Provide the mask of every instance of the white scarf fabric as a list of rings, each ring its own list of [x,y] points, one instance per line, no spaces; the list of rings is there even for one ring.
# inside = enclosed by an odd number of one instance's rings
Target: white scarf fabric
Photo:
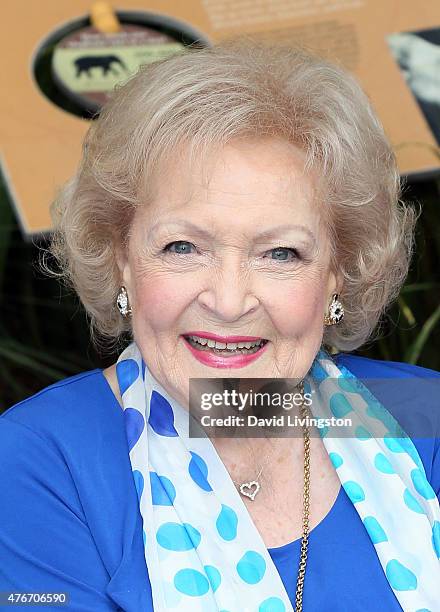
[[[188,411],[167,394],[148,369],[136,344],[132,343],[118,358],[117,375],[122,399],[130,459],[142,517],[146,564],[149,570],[154,611],[178,610],[182,612],[292,612],[293,608],[281,579],[263,541],[226,469],[209,438],[188,438]],[[322,440],[343,486],[359,515],[372,541],[386,577],[404,612],[434,612],[440,609],[440,503],[428,481],[416,448],[391,415],[353,374],[343,366],[338,367],[327,352],[321,348],[304,380],[305,390],[314,393],[310,409],[314,417],[350,416],[354,436],[335,438],[328,430],[322,433]]]

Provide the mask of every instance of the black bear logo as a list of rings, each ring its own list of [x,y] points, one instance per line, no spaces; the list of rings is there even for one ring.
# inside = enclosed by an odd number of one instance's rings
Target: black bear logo
[[[90,78],[90,69],[97,67],[102,68],[103,76],[106,76],[110,71],[117,76],[119,71],[115,71],[112,65],[116,63],[128,72],[127,67],[121,59],[115,55],[97,56],[88,55],[77,59],[74,62],[76,69],[76,78],[79,78],[84,71]]]

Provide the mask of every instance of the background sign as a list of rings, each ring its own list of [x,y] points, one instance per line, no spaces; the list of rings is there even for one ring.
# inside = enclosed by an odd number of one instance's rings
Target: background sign
[[[152,12],[158,23],[177,20],[205,40],[213,43],[226,37],[243,34],[258,38],[303,44],[329,58],[338,61],[357,76],[373,102],[396,152],[401,173],[422,176],[438,171],[440,167],[436,135],[440,135],[438,112],[440,91],[435,63],[440,54],[440,3],[434,0],[415,3],[410,0],[228,0],[189,0],[182,2],[167,0],[119,0],[115,8],[118,12],[131,10]],[[89,14],[91,2],[83,0],[42,0],[38,2],[17,1],[4,3],[0,25],[0,65],[4,88],[0,101],[0,122],[3,169],[24,233],[29,235],[51,230],[49,208],[58,187],[74,173],[81,155],[81,143],[88,126],[88,120],[60,108],[42,92],[35,80],[33,65],[39,49],[54,32]],[[61,69],[70,54],[75,55],[75,36],[54,54],[53,77],[64,91],[87,99],[91,105],[105,95],[97,67],[93,68],[93,82],[86,81],[86,69],[81,74],[82,86],[78,87],[73,75]],[[126,48],[120,63],[108,60],[108,71],[116,73],[132,63],[134,49]],[[107,57],[115,53],[113,47],[106,49]]]
[[[129,24],[121,26],[121,31],[110,34],[101,33],[92,26],[87,26],[70,34],[58,43],[52,57],[52,70],[55,82],[69,94],[92,111],[97,111],[109,98],[116,84],[121,84],[137,71],[141,64],[157,61],[183,49],[184,45],[178,42],[168,35],[146,27]]]

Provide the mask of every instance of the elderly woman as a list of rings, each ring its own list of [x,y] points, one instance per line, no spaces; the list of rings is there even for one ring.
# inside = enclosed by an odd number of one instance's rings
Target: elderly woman
[[[88,133],[79,170],[56,199],[56,227],[52,250],[83,303],[96,333],[116,342],[127,333],[131,341],[114,366],[69,377],[9,409],[0,419],[2,504],[0,511],[0,592],[38,593],[73,610],[246,612],[403,610],[407,612],[440,611],[440,508],[440,455],[435,437],[435,387],[440,374],[418,367],[372,360],[348,354],[370,339],[384,310],[396,296],[407,272],[416,214],[399,200],[399,178],[395,158],[371,105],[355,79],[340,68],[301,50],[233,40],[205,50],[192,50],[145,67],[116,92]],[[191,379],[228,379],[297,379],[301,402],[296,414],[304,417],[295,434],[275,436],[262,426],[254,436],[188,436]],[[333,423],[320,430],[313,417],[350,417],[352,431],[348,436]],[[425,425],[424,435],[412,436],[401,425],[407,412]]]

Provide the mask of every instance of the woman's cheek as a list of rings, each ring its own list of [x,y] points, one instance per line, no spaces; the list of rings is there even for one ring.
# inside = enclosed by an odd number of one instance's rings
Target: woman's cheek
[[[177,316],[183,309],[188,299],[184,293],[188,291],[188,287],[175,281],[154,279],[154,281],[142,281],[136,288],[136,301],[137,311],[141,313],[144,320],[154,322],[156,326],[165,326]]]
[[[323,314],[324,310],[323,301],[323,297],[316,286],[308,286],[304,284],[286,292],[280,292],[275,309],[274,315],[279,321],[278,327],[286,336],[293,335],[297,336],[306,334],[319,323],[323,322]]]

